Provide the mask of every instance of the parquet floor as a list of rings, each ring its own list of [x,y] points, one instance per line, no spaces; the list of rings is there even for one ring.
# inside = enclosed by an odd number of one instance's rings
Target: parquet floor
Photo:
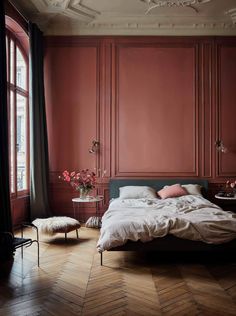
[[[96,250],[96,243],[99,231],[82,227],[80,231],[80,240],[76,241],[74,232],[70,232],[67,244],[64,243],[63,235],[54,238],[41,236],[41,263],[39,269],[36,264],[36,246],[25,249],[23,263],[20,256],[20,249],[16,254],[10,273],[0,280],[0,316],[14,316],[37,315],[50,316],[97,315],[112,316],[125,315],[129,316],[138,315],[161,315],[165,316],[178,315],[204,315],[219,316],[236,315],[236,263],[206,263],[205,259],[184,263],[180,260],[173,261],[174,257],[164,260],[158,256],[140,255],[136,253],[114,252],[104,252],[104,266],[100,267],[100,257]],[[3,275],[3,268],[0,269]]]

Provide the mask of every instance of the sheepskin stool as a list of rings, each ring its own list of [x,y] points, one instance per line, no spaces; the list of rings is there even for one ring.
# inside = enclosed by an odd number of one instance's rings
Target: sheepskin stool
[[[64,216],[60,217],[58,216],[54,216],[56,217],[42,218],[38,218],[32,222],[38,229],[40,233],[41,232],[49,235],[53,235],[57,233],[64,233],[65,235],[65,241],[67,241],[67,233],[72,232],[70,231],[76,230],[76,235],[78,240],[79,237],[78,232],[78,230],[81,226],[79,222],[76,219]]]

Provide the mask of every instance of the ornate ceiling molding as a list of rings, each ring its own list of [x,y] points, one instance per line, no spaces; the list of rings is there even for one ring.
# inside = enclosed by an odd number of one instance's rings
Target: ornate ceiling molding
[[[225,14],[230,16],[232,20],[233,23],[236,24],[236,8],[232,8],[234,9],[231,9],[225,12]]]
[[[143,2],[147,4],[147,9],[146,14],[147,14],[152,10],[156,8],[165,7],[188,7],[192,9],[197,12],[198,12],[197,8],[193,6],[213,1],[211,0],[141,0],[139,1]]]
[[[66,9],[67,6],[70,0],[31,0],[31,1],[40,13],[56,13],[61,12]]]
[[[148,30],[150,29],[154,30],[161,29],[173,29],[171,30],[180,29],[185,29],[189,30],[198,29],[212,29],[210,30],[217,29],[231,29],[236,30],[236,25],[232,25],[231,23],[219,22],[220,23],[210,22],[203,22],[188,24],[184,24],[171,22],[167,22],[143,23],[132,22],[128,23],[120,23],[122,22],[116,23],[97,23],[95,20],[94,22],[87,24],[81,24],[82,29],[83,28],[103,28],[124,29],[128,29],[126,30],[133,29],[144,29]]]
[[[150,21],[150,23],[138,22],[134,20],[129,22],[122,22],[100,23],[94,21],[90,23],[83,23],[75,22],[67,27],[62,28],[59,24],[54,24],[49,27],[44,35],[71,35],[69,34],[78,35],[151,35],[188,36],[193,35],[197,36],[206,35],[236,35],[236,25],[231,23],[219,22],[208,22],[205,20],[200,21],[197,23],[186,23],[188,24],[171,22],[166,19],[166,21],[158,22]]]
[[[234,0],[169,0],[10,0],[14,2],[29,11],[27,15],[33,22],[37,23],[45,34],[50,35],[138,35],[227,35],[236,35],[236,7],[232,8],[232,4]],[[153,5],[157,8],[145,16],[145,9]],[[192,8],[198,9],[198,13],[191,11]]]
[[[88,7],[89,6],[83,5],[82,0],[71,0],[68,5],[68,9],[63,13],[68,16],[82,16],[87,19],[92,20],[96,18],[96,16],[100,14],[100,12]]]
[[[73,18],[79,18],[83,21],[87,21],[88,22],[94,19],[100,12],[97,11],[82,4],[82,0],[31,0],[31,1],[35,6],[40,13],[58,14],[59,13],[66,16]]]
[[[64,0],[49,0],[49,2],[52,6],[57,7],[61,7],[59,8],[64,7],[65,7],[66,1]]]

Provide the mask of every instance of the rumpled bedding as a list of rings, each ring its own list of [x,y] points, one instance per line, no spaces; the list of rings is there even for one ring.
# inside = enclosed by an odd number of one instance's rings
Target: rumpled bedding
[[[200,195],[187,195],[176,198],[169,198],[164,200],[158,199],[114,199],[110,204],[108,209],[102,218],[102,225],[97,246],[99,252],[118,246],[125,244],[128,240],[135,241],[140,240],[144,242],[150,241],[154,238],[161,237],[171,234],[181,238],[215,244],[219,244],[228,242],[236,237],[236,214],[224,211],[221,208],[207,200]]]

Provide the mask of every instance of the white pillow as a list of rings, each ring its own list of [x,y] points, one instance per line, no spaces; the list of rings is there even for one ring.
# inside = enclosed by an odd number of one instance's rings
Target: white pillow
[[[188,194],[195,195],[202,195],[201,188],[202,190],[202,186],[201,186],[197,184],[185,184],[187,185],[182,185],[183,189],[184,187],[188,193]]]
[[[157,195],[155,189],[152,188],[147,186],[127,186],[123,187],[120,187],[120,196],[118,196],[122,199],[131,199],[148,198],[157,198]]]

